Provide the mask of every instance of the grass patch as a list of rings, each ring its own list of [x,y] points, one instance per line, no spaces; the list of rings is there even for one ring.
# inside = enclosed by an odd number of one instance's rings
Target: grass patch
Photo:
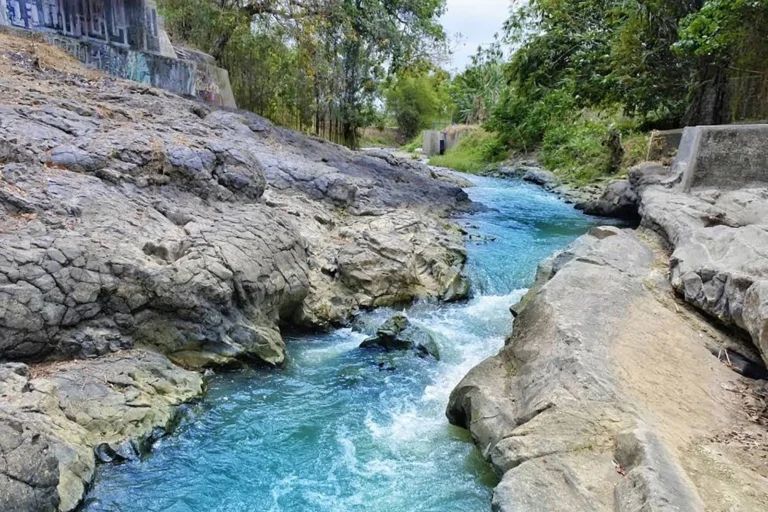
[[[400,148],[401,150],[406,152],[411,153],[415,152],[423,147],[423,132],[421,132],[417,135],[407,143]]]
[[[582,115],[572,120],[552,125],[545,133],[541,148],[541,160],[545,167],[551,170],[564,180],[579,186],[623,175],[634,165],[644,161],[647,152],[648,134],[634,131],[633,126],[614,122],[614,118],[595,115]],[[620,161],[613,165],[611,147],[608,142],[613,125],[621,135],[621,146],[623,150]]]
[[[463,138],[443,155],[436,155],[430,158],[429,164],[437,166],[446,167],[463,172],[477,173],[485,169],[489,164],[503,160],[506,156],[506,151],[496,135],[481,129],[475,129]]]
[[[624,149],[624,156],[622,160],[621,169],[622,174],[628,172],[630,168],[645,161],[648,154],[648,148],[650,140],[650,133],[637,132],[629,135],[623,138],[622,142]]]
[[[382,147],[389,148],[398,147],[402,139],[396,128],[387,128],[381,129],[374,127],[367,127],[361,130],[359,145],[361,147]]]

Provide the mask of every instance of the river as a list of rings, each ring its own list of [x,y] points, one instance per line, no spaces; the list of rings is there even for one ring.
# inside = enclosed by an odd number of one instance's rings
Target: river
[[[426,511],[487,512],[495,476],[471,443],[467,432],[449,425],[443,413],[451,390],[471,367],[500,349],[512,323],[508,307],[519,299],[532,282],[537,262],[600,222],[586,216],[533,185],[515,181],[470,176],[476,186],[467,190],[472,199],[489,207],[488,211],[456,220],[469,232],[467,270],[471,278],[473,298],[467,302],[449,305],[417,303],[404,311],[411,321],[430,330],[439,342],[442,360],[422,359],[412,354],[383,353],[358,349],[359,342],[396,311],[386,308],[362,315],[355,330],[342,329],[326,334],[287,337],[289,363],[281,370],[245,370],[217,375],[212,379],[206,400],[192,407],[175,433],[159,441],[151,454],[142,461],[100,466],[94,486],[82,508],[86,511],[185,512],[211,511],[338,512],[348,511],[401,512]]]

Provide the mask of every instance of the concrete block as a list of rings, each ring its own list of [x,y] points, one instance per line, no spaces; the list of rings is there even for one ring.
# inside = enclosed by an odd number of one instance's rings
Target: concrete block
[[[671,175],[681,177],[680,185],[683,191],[687,192],[693,189],[710,188],[729,190],[748,187],[768,186],[768,124],[748,124],[744,125],[700,126],[684,128],[677,155],[672,165]]]
[[[435,130],[428,130],[423,132],[423,154],[428,157],[434,155],[439,154],[440,148],[440,141],[442,137],[443,133]]]

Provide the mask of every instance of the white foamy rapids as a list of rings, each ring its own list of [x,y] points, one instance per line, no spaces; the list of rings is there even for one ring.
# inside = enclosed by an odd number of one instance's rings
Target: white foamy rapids
[[[362,341],[366,338],[365,334],[353,331],[351,328],[340,328],[333,334],[341,340],[336,343],[324,345],[316,348],[311,348],[304,351],[301,357],[304,362],[319,365],[336,358],[358,347]]]
[[[452,390],[473,367],[500,350],[511,325],[510,305],[518,302],[528,289],[520,289],[506,295],[476,297],[462,307],[452,308],[415,321],[439,336],[443,345],[440,350],[453,356],[442,360],[436,369],[432,383],[426,386],[418,403],[403,403],[397,410],[392,412],[386,424],[377,423],[369,412],[365,420],[365,424],[372,436],[381,440],[385,439],[392,444],[426,439],[445,428],[444,408]],[[483,324],[480,329],[468,329],[468,324]],[[476,330],[483,332],[483,337],[471,333]]]

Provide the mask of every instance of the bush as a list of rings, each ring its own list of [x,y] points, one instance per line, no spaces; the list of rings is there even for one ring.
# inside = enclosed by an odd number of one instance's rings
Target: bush
[[[552,170],[563,179],[578,185],[582,185],[605,178],[620,175],[625,172],[632,166],[643,161],[647,152],[647,135],[635,132],[634,125],[616,116],[587,112],[574,119],[550,126],[544,135],[540,158],[545,167]],[[612,129],[621,135],[620,159],[612,154],[613,150],[608,142]]]
[[[423,147],[423,132],[420,133],[413,137],[408,143],[401,147],[401,150],[407,152],[412,153]]]

